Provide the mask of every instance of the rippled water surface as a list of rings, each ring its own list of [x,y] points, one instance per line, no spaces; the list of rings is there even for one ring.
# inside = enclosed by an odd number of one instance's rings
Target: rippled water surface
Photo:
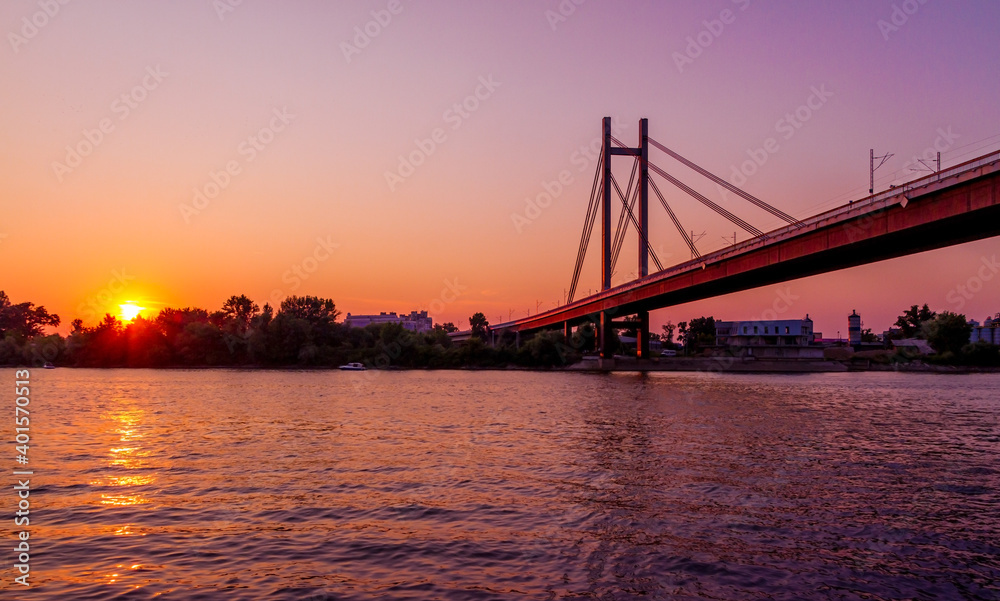
[[[95,370],[32,370],[31,590],[13,584],[13,550],[6,550],[0,598],[51,599],[588,599],[998,599],[1000,590],[1000,375],[837,374],[797,375],[617,374],[498,372],[295,372]],[[5,485],[7,512],[12,513],[17,501]],[[12,387],[14,370],[0,370]],[[15,545],[8,526],[4,549]]]

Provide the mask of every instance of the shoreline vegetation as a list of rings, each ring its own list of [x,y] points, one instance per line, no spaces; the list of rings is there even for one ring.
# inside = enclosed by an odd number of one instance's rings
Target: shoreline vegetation
[[[125,323],[110,313],[92,327],[75,318],[70,335],[45,334],[45,329],[61,324],[59,316],[29,302],[15,304],[0,290],[0,366],[27,367],[145,368],[332,369],[350,362],[362,363],[369,369],[538,369],[568,371],[603,371],[610,367],[595,358],[595,329],[589,324],[579,327],[567,340],[561,331],[543,331],[519,340],[510,332],[491,332],[482,312],[469,318],[472,336],[464,342],[454,342],[448,334],[459,330],[453,323],[437,324],[428,332],[412,332],[399,323],[375,324],[357,329],[336,321],[340,314],[332,299],[310,296],[291,296],[282,301],[276,312],[268,303],[261,308],[244,295],[232,296],[214,313],[200,308],[165,308],[152,318],[139,316]],[[706,317],[664,326],[663,336],[655,336],[665,348],[677,349],[679,355],[637,360],[633,351],[619,342],[617,331],[612,337],[616,371],[686,371],[796,373],[863,371],[884,371],[949,373],[1000,372],[1000,347],[986,343],[968,344],[970,328],[964,316],[946,312],[935,314],[925,305],[919,311],[915,305],[897,320],[901,337],[924,337],[937,354],[916,356],[892,349],[856,352],[844,347],[826,349],[824,360],[751,361],[714,346],[714,318]],[[680,333],[677,345],[673,342],[674,329]],[[635,336],[627,326],[619,333]],[[485,342],[495,336],[494,347]]]

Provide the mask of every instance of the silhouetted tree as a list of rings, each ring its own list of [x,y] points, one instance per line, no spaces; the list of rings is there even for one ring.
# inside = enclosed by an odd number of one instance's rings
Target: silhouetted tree
[[[259,306],[245,295],[236,296],[234,295],[225,301],[222,307],[222,312],[225,316],[227,321],[235,325],[236,333],[242,334],[249,330],[252,321],[260,312]]]
[[[897,319],[894,325],[900,328],[901,334],[903,338],[911,338],[920,334],[923,324],[935,318],[936,313],[930,310],[927,304],[920,308],[916,305],[912,305],[910,309],[906,310]]]
[[[488,320],[482,312],[478,312],[469,318],[472,336],[480,339],[485,342],[488,338],[489,326]]]
[[[153,320],[148,320],[139,315],[124,327],[123,335],[125,340],[127,365],[131,367],[153,367],[169,365],[172,361],[172,353],[162,327]]]
[[[594,326],[590,323],[585,323],[573,332],[570,342],[570,346],[582,352],[593,352],[596,348],[596,332]]]
[[[325,299],[313,296],[290,296],[281,302],[279,313],[284,313],[297,318],[304,319],[312,323],[327,322],[334,322],[341,313],[336,310],[334,301],[330,298]]]
[[[715,342],[716,330],[714,317],[711,316],[707,317],[701,317],[693,319],[689,322],[680,322],[677,327],[681,333],[683,343],[686,349],[693,353],[697,352],[704,347],[713,345]]]
[[[521,346],[517,353],[517,361],[522,365],[549,367],[559,365],[563,365],[571,363],[579,358],[578,354],[573,352],[566,343],[565,337],[561,332],[543,331],[534,335]]]
[[[42,334],[45,327],[50,326],[54,327],[60,325],[60,319],[58,315],[50,314],[43,306],[35,307],[33,303],[27,302],[16,304],[12,304],[9,298],[4,291],[0,291],[0,339],[12,335],[17,341],[22,342],[31,337]]]
[[[950,352],[958,355],[964,346],[969,344],[972,328],[965,315],[944,311],[932,319],[924,322],[921,333],[932,347],[940,353]]]
[[[674,334],[676,327],[671,320],[662,325],[663,332],[661,340],[662,340],[664,348],[672,348],[674,345]]]

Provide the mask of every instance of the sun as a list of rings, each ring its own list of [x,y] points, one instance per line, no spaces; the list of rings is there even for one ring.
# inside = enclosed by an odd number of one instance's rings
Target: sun
[[[123,321],[132,321],[146,308],[136,305],[133,301],[128,301],[124,304],[119,305],[121,312],[121,317]]]

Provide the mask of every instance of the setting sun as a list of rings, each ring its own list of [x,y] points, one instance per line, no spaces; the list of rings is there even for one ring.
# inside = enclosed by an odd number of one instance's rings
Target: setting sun
[[[136,318],[145,308],[137,305],[129,300],[127,303],[119,305],[121,312],[121,319],[124,321],[130,321]]]

